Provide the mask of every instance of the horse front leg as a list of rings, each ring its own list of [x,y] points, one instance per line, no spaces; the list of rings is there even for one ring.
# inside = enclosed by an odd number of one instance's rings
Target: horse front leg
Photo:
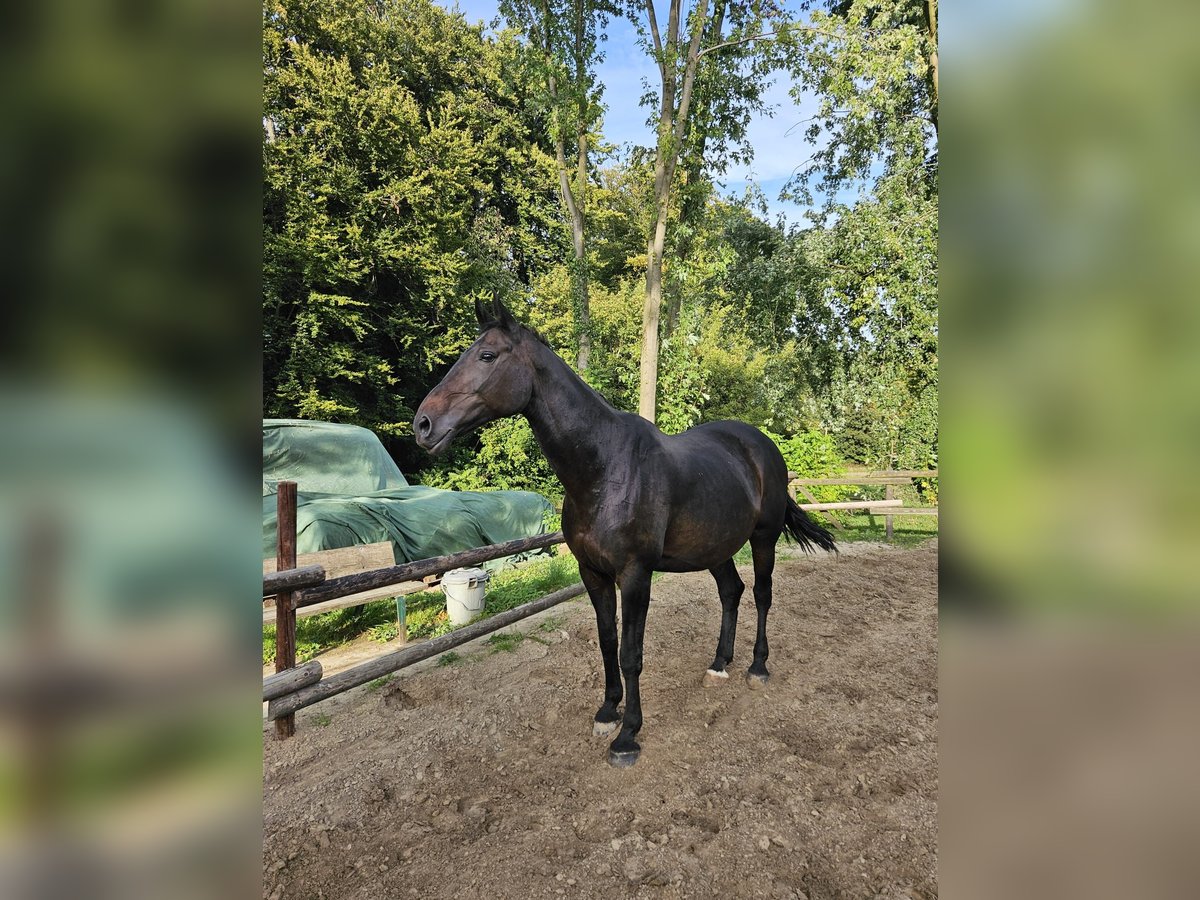
[[[597,736],[607,736],[616,730],[621,718],[619,706],[623,696],[621,678],[618,666],[618,642],[616,626],[616,593],[614,580],[580,563],[581,579],[587,589],[596,614],[598,641],[603,659],[605,683],[604,701],[594,717],[593,734]]]
[[[621,670],[625,680],[626,702],[621,731],[609,748],[609,763],[617,767],[631,767],[639,758],[640,746],[634,739],[642,724],[639,683],[643,660],[643,636],[650,598],[651,571],[638,568],[621,577],[622,629],[620,648]]]

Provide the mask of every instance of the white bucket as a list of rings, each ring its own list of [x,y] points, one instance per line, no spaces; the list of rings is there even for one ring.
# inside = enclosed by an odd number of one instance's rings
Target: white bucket
[[[492,575],[482,568],[460,568],[446,573],[442,580],[442,587],[446,597],[447,610],[450,621],[456,625],[464,625],[483,612],[486,585]]]

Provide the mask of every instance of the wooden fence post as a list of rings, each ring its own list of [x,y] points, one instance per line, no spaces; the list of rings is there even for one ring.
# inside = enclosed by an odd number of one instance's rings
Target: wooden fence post
[[[295,482],[282,481],[277,484],[277,571],[296,568],[296,533],[297,525],[296,498],[297,486]],[[296,613],[293,601],[293,592],[289,590],[275,594],[276,614],[276,649],[275,670],[277,674],[296,666]],[[274,720],[277,739],[285,739],[295,734],[295,715],[292,713]]]
[[[885,539],[890,542],[893,537],[893,518],[890,514],[885,517]],[[892,484],[888,484],[885,488],[885,499],[890,500],[894,499],[894,492]]]

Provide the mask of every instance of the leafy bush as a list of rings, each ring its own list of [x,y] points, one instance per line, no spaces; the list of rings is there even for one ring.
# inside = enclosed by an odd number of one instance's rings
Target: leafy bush
[[[845,473],[845,464],[837,450],[833,437],[820,431],[810,430],[786,438],[769,431],[764,431],[776,444],[782,453],[790,471],[795,472],[798,476],[808,478],[835,477]]]
[[[831,478],[845,474],[845,464],[837,449],[833,436],[820,431],[810,430],[786,437],[764,430],[779,448],[790,471],[802,478]],[[855,490],[847,486],[820,486],[808,489],[818,500],[824,502],[836,502],[850,496]]]
[[[419,476],[421,483],[432,487],[470,491],[493,490],[528,490],[550,497],[561,497],[561,485],[537,443],[528,422],[522,417],[511,417],[493,422],[480,431],[477,450],[469,462],[456,468],[438,465],[422,471]]]

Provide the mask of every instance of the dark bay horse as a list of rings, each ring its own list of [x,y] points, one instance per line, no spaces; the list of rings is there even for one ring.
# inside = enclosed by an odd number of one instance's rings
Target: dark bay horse
[[[562,528],[594,607],[605,674],[604,702],[595,716],[594,733],[604,736],[622,726],[608,753],[613,766],[632,766],[641,750],[634,738],[642,724],[639,684],[652,573],[709,570],[715,579],[723,613],[715,657],[706,679],[727,678],[726,667],[732,659],[738,608],[744,587],[732,557],[748,541],[752,548],[758,630],[747,678],[754,687],[766,684],[768,649],[766,629],[777,540],[785,532],[805,549],[835,550],[831,534],[808,518],[787,493],[787,465],[773,442],[752,426],[732,421],[706,423],[670,437],[641,417],[615,410],[531,330],[518,323],[498,301],[490,311],[476,303],[482,333],[422,403],[413,421],[418,444],[436,456],[457,437],[501,417],[523,413],[565,490]],[[616,589],[621,593],[621,640],[617,638]],[[623,673],[626,704],[621,717]]]

